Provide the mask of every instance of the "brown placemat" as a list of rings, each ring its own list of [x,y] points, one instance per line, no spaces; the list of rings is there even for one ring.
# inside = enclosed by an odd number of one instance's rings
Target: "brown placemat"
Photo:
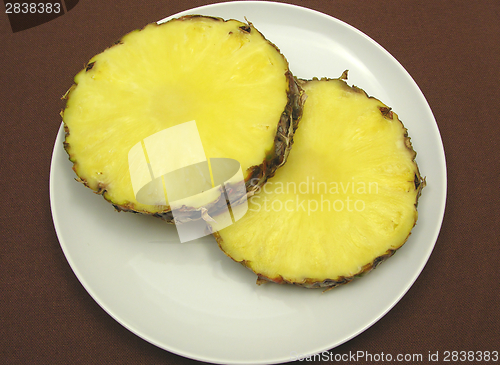
[[[410,73],[428,100],[440,129],[446,153],[448,174],[448,193],[446,213],[439,239],[427,265],[411,289],[391,311],[373,326],[355,338],[332,350],[328,363],[335,363],[335,355],[344,363],[351,363],[354,358],[343,356],[361,351],[367,354],[422,354],[424,361],[437,352],[441,361],[449,350],[450,361],[454,351],[474,351],[476,360],[464,362],[477,363],[479,352],[491,351],[490,362],[494,360],[493,351],[500,351],[499,274],[499,163],[495,154],[499,148],[500,120],[500,2],[494,0],[477,2],[420,0],[360,1],[309,0],[289,2],[327,13],[361,30],[389,51]],[[48,189],[51,154],[60,122],[61,97],[72,83],[73,77],[90,58],[131,30],[189,8],[210,3],[205,1],[186,3],[178,1],[109,1],[84,0],[63,3],[65,14],[38,26],[13,32],[4,7],[0,16],[0,135],[2,139],[0,161],[1,200],[4,207],[1,214],[0,273],[0,364],[183,364],[197,363],[157,348],[128,331],[97,305],[75,277],[62,252],[52,223]]]

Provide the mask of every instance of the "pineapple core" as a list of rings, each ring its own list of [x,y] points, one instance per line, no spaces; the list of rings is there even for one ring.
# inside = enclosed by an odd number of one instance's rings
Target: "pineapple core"
[[[92,58],[86,68],[76,75],[75,84],[67,95],[67,105],[62,114],[66,132],[65,146],[79,178],[89,187],[99,193],[116,206],[123,209],[152,214],[169,210],[165,205],[146,205],[137,201],[132,187],[127,156],[131,148],[153,134],[182,123],[195,120],[207,158],[229,158],[239,161],[244,173],[250,167],[260,165],[274,148],[274,141],[281,116],[287,105],[290,80],[287,61],[276,48],[252,26],[235,20],[224,21],[217,18],[193,16],[173,20],[160,25],[154,24],[128,34],[118,43]]]
[[[414,159],[415,155],[405,129],[395,113],[377,99],[368,97],[361,89],[349,86],[341,79],[329,80],[324,79],[305,82],[302,86],[307,96],[302,119],[294,137],[294,143],[286,164],[249,201],[249,210],[243,218],[234,224],[214,234],[222,250],[229,256],[257,273],[260,281],[264,279],[281,283],[291,283],[308,287],[331,287],[351,281],[353,277],[370,270],[404,244],[417,220],[416,204],[423,183]]]

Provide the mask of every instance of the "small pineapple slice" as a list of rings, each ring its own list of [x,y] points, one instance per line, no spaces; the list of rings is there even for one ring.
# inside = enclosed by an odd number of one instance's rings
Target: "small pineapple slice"
[[[407,132],[395,113],[377,99],[368,96],[361,89],[348,86],[343,79],[348,76],[345,72],[342,78],[304,81],[302,86],[307,96],[300,125],[294,137],[294,145],[287,162],[249,201],[249,210],[243,218],[231,226],[214,233],[220,247],[229,257],[253,270],[258,276],[258,283],[266,281],[294,284],[307,287],[332,287],[349,282],[355,277],[371,270],[379,263],[390,256],[405,243],[417,219],[417,201],[424,183],[414,159],[416,154],[412,148]]]
[[[239,161],[246,179],[256,182],[254,186],[247,185],[248,190],[256,189],[285,161],[292,135],[301,114],[301,91],[289,70],[287,61],[277,48],[249,23],[202,16],[185,16],[159,25],[155,23],[128,34],[119,42],[91,59],[85,69],[76,75],[75,83],[65,96],[67,102],[62,114],[66,134],[65,147],[79,180],[109,201],[119,210],[147,213],[171,220],[172,216],[169,205],[149,205],[137,201],[129,174],[128,155],[131,148],[153,134],[179,124],[195,120],[206,157],[229,158]]]

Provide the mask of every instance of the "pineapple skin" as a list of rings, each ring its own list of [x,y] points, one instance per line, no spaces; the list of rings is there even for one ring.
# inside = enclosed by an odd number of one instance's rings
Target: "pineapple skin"
[[[253,269],[250,262],[246,260],[239,261],[227,254],[223,248],[223,240],[219,232],[212,233],[221,250],[234,261],[239,263],[248,269],[254,272],[257,276],[256,284],[260,285],[271,282],[278,284],[289,284],[309,289],[321,288],[327,291],[336,287],[350,283],[356,278],[366,275],[373,270],[380,264],[395,254],[397,250],[403,246],[411,235],[411,230],[408,235],[398,248],[388,250],[383,254],[373,259],[373,261],[365,265],[356,273],[350,276],[343,276],[319,280],[315,278],[307,278],[301,281],[288,280],[280,275],[273,277],[269,277],[258,272]],[[417,224],[418,213],[416,210],[422,190],[426,185],[425,177],[421,176],[418,166],[415,160],[417,154],[414,150],[407,130],[396,115],[396,120],[402,125],[405,131],[404,140],[404,144],[406,148],[412,155],[412,161],[415,166],[414,188],[416,192],[415,209],[415,219],[413,227]],[[344,81],[344,86],[352,91],[363,94],[368,98],[378,100],[377,98],[369,95],[361,88],[354,86],[350,86],[346,83],[348,70],[345,70],[339,79]],[[394,120],[394,114],[389,107],[379,109],[385,119]],[[313,78],[312,80],[296,79],[300,86],[310,81],[319,80],[323,81],[336,80],[331,78]]]
[[[276,170],[285,163],[293,143],[293,136],[300,120],[305,100],[305,94],[301,87],[299,82],[288,69],[285,74],[288,86],[286,91],[287,97],[287,103],[278,122],[273,148],[269,150],[261,164],[252,166],[244,172],[246,191],[244,197],[239,194],[238,199],[243,200],[251,196],[271,177],[275,174]],[[64,109],[59,113],[63,119],[63,123],[65,134],[64,149],[68,154],[69,160],[74,163],[72,168],[77,176],[76,180],[92,190],[98,195],[102,195],[105,200],[112,204],[116,211],[136,213],[151,215],[172,224],[186,222],[203,218],[198,208],[185,207],[175,215],[179,218],[174,223],[174,217],[169,205],[162,211],[154,213],[139,209],[132,203],[124,204],[118,204],[108,197],[106,193],[106,186],[101,184],[94,188],[89,185],[84,177],[79,176],[76,167],[76,157],[70,153],[70,146],[66,139],[70,135],[70,131],[64,120]],[[165,23],[159,24],[153,23],[156,27],[174,21],[188,21],[195,18],[204,18],[219,22],[231,21],[219,17],[207,16],[195,14],[172,19]],[[206,207],[209,215],[216,215],[221,206],[225,207],[226,203],[222,189],[218,198]],[[246,25],[239,27],[244,32],[257,32],[286,60],[279,48],[254,27],[252,23],[247,21]],[[63,100],[69,101],[72,91],[79,85],[75,82],[63,96]],[[94,67],[94,62],[90,62],[83,67],[86,73]],[[108,48],[116,47],[123,43],[121,39]]]
[[[268,277],[253,270],[250,263],[246,260],[238,261],[226,254],[229,257],[255,273],[257,276],[256,284],[260,285],[271,282],[278,284],[289,284],[309,289],[321,288],[327,290],[329,290],[339,286],[347,284],[352,281],[357,277],[360,277],[368,273],[374,269],[380,264],[392,256],[397,250],[392,249],[387,251],[384,254],[377,257],[370,263],[366,265],[357,273],[348,277],[343,276],[331,279],[318,280],[313,278],[307,278],[300,282],[287,280],[281,276],[273,277]],[[223,239],[218,232],[214,232],[213,235],[222,251],[225,252],[222,248]],[[407,240],[410,235],[409,234],[405,242]]]

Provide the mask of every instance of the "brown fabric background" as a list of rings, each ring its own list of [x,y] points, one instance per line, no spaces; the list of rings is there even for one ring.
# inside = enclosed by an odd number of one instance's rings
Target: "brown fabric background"
[[[496,0],[469,1],[465,0],[363,0],[296,0],[290,2],[320,11],[342,20],[364,32],[388,50],[411,74],[427,98],[439,126],[446,151],[448,174],[448,194],[446,214],[436,247],[422,274],[404,298],[382,319],[362,334],[331,351],[340,354],[358,351],[398,354],[455,351],[500,351],[499,236],[499,160],[495,153],[499,151],[500,119],[500,2]],[[210,3],[206,1],[181,2],[177,0],[115,0],[111,1],[81,0],[69,13],[37,27],[12,34],[4,8],[0,17],[0,90],[1,182],[0,201],[2,205],[0,236],[0,364],[192,364],[196,362],[159,349],[131,333],[106,314],[91,298],[76,278],[62,252],[52,223],[48,188],[51,153],[60,122],[61,97],[72,83],[73,77],[91,57],[131,30],[186,9]]]

